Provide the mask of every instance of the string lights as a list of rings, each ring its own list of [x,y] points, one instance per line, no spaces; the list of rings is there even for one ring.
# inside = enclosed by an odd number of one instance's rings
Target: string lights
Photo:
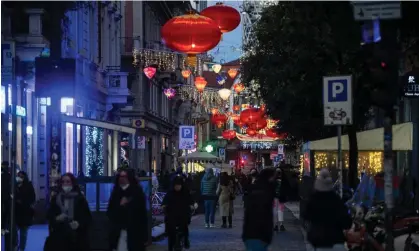
[[[158,69],[165,71],[175,71],[177,67],[177,62],[178,58],[182,61],[182,65],[185,59],[184,55],[172,52],[164,51],[160,51],[148,49],[139,49],[133,48],[133,64],[137,66],[137,65],[141,64],[144,66],[154,65],[158,65]]]
[[[103,171],[104,163],[104,153],[103,148],[104,150],[103,142],[104,130],[100,128],[86,126],[86,164],[85,162],[86,168],[86,176],[100,176],[104,174],[104,169]]]

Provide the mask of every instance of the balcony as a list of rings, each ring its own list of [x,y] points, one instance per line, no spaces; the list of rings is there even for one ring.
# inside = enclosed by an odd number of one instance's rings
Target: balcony
[[[107,92],[108,94],[107,99],[107,103],[110,104],[127,104],[128,98],[131,94],[130,90],[128,89],[127,82],[128,73],[124,72],[120,72],[120,67],[118,66],[109,66],[108,65],[107,70],[108,71],[106,75],[107,81]]]

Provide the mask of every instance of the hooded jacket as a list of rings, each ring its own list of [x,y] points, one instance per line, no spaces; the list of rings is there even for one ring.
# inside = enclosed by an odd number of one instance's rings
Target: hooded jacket
[[[217,179],[215,175],[214,174],[212,169],[208,169],[202,179],[201,184],[201,195],[207,199],[214,199],[216,198],[217,184]]]

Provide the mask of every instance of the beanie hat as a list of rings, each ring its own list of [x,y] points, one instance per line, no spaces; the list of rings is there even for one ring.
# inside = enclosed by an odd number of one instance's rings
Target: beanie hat
[[[333,181],[331,176],[328,170],[326,169],[322,169],[319,173],[317,177],[314,185],[314,189],[321,192],[332,191],[333,189]]]

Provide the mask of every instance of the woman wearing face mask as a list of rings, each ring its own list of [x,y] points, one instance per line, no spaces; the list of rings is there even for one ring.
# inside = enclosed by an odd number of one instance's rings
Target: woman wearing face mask
[[[15,197],[16,201],[16,205],[15,209],[16,213],[16,223],[19,235],[19,241],[18,250],[21,251],[25,250],[26,246],[27,236],[29,226],[31,225],[34,214],[33,205],[35,201],[35,193],[34,188],[31,182],[29,181],[26,172],[20,171],[17,175],[16,180],[17,184]]]
[[[110,235],[110,250],[119,250],[138,251],[145,250],[145,244],[148,239],[148,222],[146,204],[146,197],[141,187],[136,180],[134,171],[130,169],[124,169],[117,174],[115,184],[108,205],[107,215],[110,221],[111,232]]]
[[[81,192],[73,174],[67,173],[61,177],[59,185],[58,193],[52,197],[48,213],[48,218],[51,231],[50,235],[47,240],[44,250],[52,251],[61,250],[76,250],[85,251],[89,250],[88,229],[92,219],[91,213],[85,198]]]

